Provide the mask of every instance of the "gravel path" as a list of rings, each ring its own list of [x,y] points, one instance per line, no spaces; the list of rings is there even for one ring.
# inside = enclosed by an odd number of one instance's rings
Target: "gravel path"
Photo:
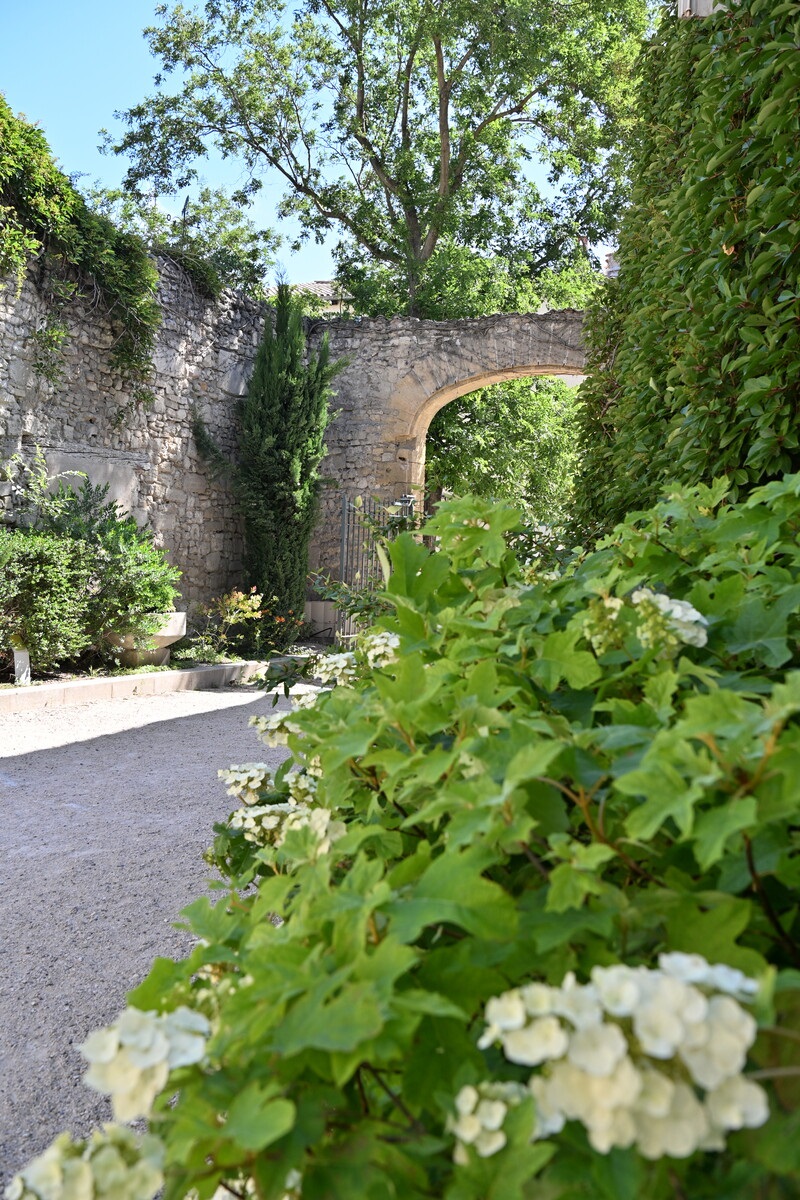
[[[211,840],[212,824],[232,807],[216,774],[218,768],[249,761],[279,762],[286,751],[267,749],[247,725],[250,714],[271,712],[270,699],[248,687],[96,702],[0,717],[0,1185],[65,1128],[80,1136],[111,1115],[106,1101],[80,1084],[85,1065],[75,1048],[93,1028],[111,1021],[124,1006],[126,993],[146,974],[155,955],[180,956],[191,946],[189,935],[171,927],[181,908],[202,892],[209,870],[200,856]]]

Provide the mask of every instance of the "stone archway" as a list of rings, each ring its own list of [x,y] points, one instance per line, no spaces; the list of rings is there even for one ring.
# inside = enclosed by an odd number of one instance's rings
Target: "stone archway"
[[[348,357],[348,366],[337,379],[336,416],[328,431],[329,453],[323,468],[327,477],[312,558],[312,566],[335,575],[338,564],[340,498],[342,493],[389,496],[421,488],[424,482],[425,439],[429,425],[437,411],[456,398],[490,384],[534,375],[572,375],[581,373],[585,365],[581,312],[566,310],[541,314],[511,314],[450,321],[419,320],[410,318],[343,320],[313,324],[309,339],[312,345],[318,344],[324,330],[328,332],[332,358]]]

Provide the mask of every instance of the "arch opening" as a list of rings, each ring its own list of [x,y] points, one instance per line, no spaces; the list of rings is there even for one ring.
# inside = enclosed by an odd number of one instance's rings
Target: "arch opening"
[[[469,493],[491,499],[505,499],[517,504],[533,521],[556,525],[568,516],[573,478],[577,465],[577,386],[584,376],[562,370],[553,373],[537,364],[536,369],[505,371],[482,381],[479,387],[458,387],[456,395],[446,395],[454,389],[441,389],[427,407],[430,414],[423,438],[422,421],[418,423],[419,473],[426,512],[444,498]]]

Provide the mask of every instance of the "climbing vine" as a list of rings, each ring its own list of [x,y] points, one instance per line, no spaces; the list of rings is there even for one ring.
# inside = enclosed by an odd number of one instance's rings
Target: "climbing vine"
[[[0,95],[0,276],[13,276],[19,288],[32,261],[38,263],[37,285],[48,300],[49,314],[45,327],[35,332],[37,370],[55,383],[60,375],[58,353],[67,333],[64,309],[71,299],[82,298],[101,306],[112,320],[117,335],[109,363],[132,386],[135,400],[147,397],[146,383],[151,371],[151,356],[161,316],[156,296],[158,272],[141,238],[120,230],[106,217],[92,210],[55,164],[43,132],[13,114],[5,99]]]
[[[707,19],[677,21],[670,2],[643,61],[639,109],[646,114],[635,153],[633,198],[620,237],[620,274],[589,314],[588,327],[592,356],[583,423],[584,464],[579,493],[579,517],[586,523],[612,524],[628,510],[653,502],[668,479],[691,483],[728,474],[735,494],[800,466],[797,425],[800,372],[800,162],[796,153],[800,124],[796,99],[800,85],[800,3],[796,0],[741,0]]]

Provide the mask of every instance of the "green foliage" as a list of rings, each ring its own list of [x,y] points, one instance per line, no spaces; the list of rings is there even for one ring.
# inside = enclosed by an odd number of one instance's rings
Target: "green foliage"
[[[557,380],[535,379],[506,382],[465,395],[442,408],[429,425],[426,444],[426,492],[429,503],[444,493],[509,499],[524,506],[532,520],[560,520],[570,504],[576,457],[577,416],[574,391]],[[558,270],[541,266],[548,258],[536,258],[534,249],[509,261],[498,257],[488,260],[460,255],[461,272],[447,248],[440,247],[436,255],[443,265],[441,290],[435,282],[418,296],[422,315],[435,319],[468,317],[503,311],[536,312],[543,303],[552,308],[583,308],[600,287],[602,278],[582,251],[570,262],[562,262]],[[364,265],[360,289],[354,293],[372,304],[363,311],[391,316],[402,300],[388,273]]]
[[[267,739],[287,738],[293,759],[272,778],[265,765],[251,764],[224,773],[231,791],[246,805],[241,818],[219,826],[212,856],[231,886],[215,904],[202,897],[184,915],[199,945],[182,963],[161,959],[130,1001],[140,1008],[168,1012],[186,1004],[209,1017],[213,1029],[203,1063],[172,1071],[149,1124],[166,1145],[166,1200],[212,1196],[219,1182],[251,1179],[253,1196],[278,1200],[301,1173],[303,1198],[488,1200],[596,1200],[600,1197],[784,1200],[800,1186],[796,1101],[800,1056],[793,1027],[800,1002],[800,925],[796,897],[800,843],[796,781],[800,739],[800,475],[755,491],[745,503],[727,503],[725,482],[676,493],[650,511],[638,513],[556,576],[515,558],[507,540],[519,521],[512,507],[468,499],[443,505],[426,531],[440,542],[435,555],[405,533],[390,546],[393,569],[385,594],[393,612],[356,654],[331,660],[344,682],[290,715],[255,719]],[[495,1151],[454,1165],[449,1121],[460,1088],[489,1079],[525,1083],[531,1071],[477,1045],[488,999],[530,981],[559,985],[569,970],[585,981],[594,965],[652,966],[662,951],[697,953],[762,980],[755,1011],[764,1030],[751,1055],[770,1087],[771,1117],[765,1126],[729,1136],[727,1150],[649,1162],[628,1148],[595,1154],[575,1124],[531,1147],[532,1102],[512,1110]],[[250,840],[263,804],[272,805],[278,827],[300,795],[316,818]]]
[[[169,564],[163,549],[154,545],[150,531],[138,529],[133,518],[126,518],[103,534],[97,546],[95,554],[94,587],[90,609],[94,637],[108,629],[145,635],[153,632],[162,622],[151,615],[173,611],[180,571]]]
[[[438,320],[456,317],[477,317],[496,312],[535,312],[544,301],[552,308],[583,307],[597,289],[599,278],[596,266],[579,243],[577,219],[573,219],[573,229],[562,229],[558,238],[524,220],[510,202],[496,218],[509,227],[501,234],[496,230],[487,231],[487,244],[464,245],[451,236],[441,239],[427,264],[415,291],[415,312],[419,317]],[[337,279],[344,293],[352,297],[355,311],[366,315],[391,317],[408,309],[407,284],[398,269],[366,258],[359,247],[339,246],[336,253]]]
[[[46,351],[43,374],[55,382],[59,376],[53,373],[53,352],[59,348],[64,336],[63,311],[68,300],[89,288],[98,293],[118,333],[110,358],[111,366],[142,391],[151,369],[150,359],[161,314],[156,300],[157,272],[141,239],[117,229],[108,219],[92,211],[67,178],[56,167],[43,133],[15,115],[0,95],[0,276],[14,274],[19,287],[32,258],[41,260],[40,284],[54,306],[54,321],[37,334],[40,350]]]
[[[26,533],[45,536],[47,546],[57,542],[62,548],[57,562],[67,564],[55,599],[42,601],[52,616],[54,633],[47,634],[47,652],[29,646],[34,667],[50,666],[75,656],[89,646],[96,646],[103,631],[135,632],[144,637],[158,627],[151,614],[173,610],[180,570],[169,565],[163,550],[153,544],[152,532],[138,527],[133,517],[107,498],[109,485],[94,486],[85,477],[78,491],[48,475],[44,455],[38,447],[33,461],[27,464],[17,454],[5,466],[2,473],[11,481],[15,503],[13,517]],[[22,559],[17,578],[28,581],[13,594],[31,596],[39,585],[40,570],[32,559],[28,577]],[[73,588],[78,588],[70,610],[59,597],[70,595]],[[41,641],[42,636],[28,621],[24,629]],[[8,609],[8,622],[19,615],[16,606]],[[44,596],[50,595],[51,583],[48,577]],[[8,646],[8,639],[0,636],[0,645]],[[79,637],[74,631],[76,621],[80,628]]]
[[[244,519],[245,543],[244,567],[248,585],[275,599],[281,617],[303,612],[308,568],[308,548],[316,513],[319,482],[318,465],[323,456],[331,380],[344,363],[330,364],[326,337],[317,354],[307,355],[302,316],[287,284],[279,284],[274,310],[267,315],[264,337],[259,348],[247,393],[240,403],[236,467],[228,466],[199,416],[193,427],[200,451],[217,467],[230,470],[237,503]]]
[[[3,564],[0,574],[0,663],[9,663],[13,648],[28,648],[33,671],[46,671],[62,661],[77,657],[91,642],[88,615],[88,590],[92,576],[92,562],[87,547],[43,533],[0,529],[0,560]]]
[[[506,499],[522,506],[531,519],[553,523],[564,519],[570,508],[573,473],[577,463],[576,442],[578,417],[575,390],[554,377],[497,384],[449,403],[435,416],[429,428],[426,457],[426,488],[429,494],[439,491]]]
[[[152,252],[178,263],[191,277],[201,295],[216,300],[224,288],[233,288],[259,299],[266,299],[265,279],[274,265],[274,256],[279,240],[271,231],[259,231],[222,189],[201,188],[195,200],[187,201],[183,217],[175,218],[154,203],[149,203],[124,190],[95,187],[85,193],[89,207],[110,219],[122,232],[139,236]]]
[[[304,618],[291,611],[282,611],[276,597],[267,600],[252,587],[248,594],[236,589],[211,601],[210,605],[202,606],[194,621],[195,634],[191,644],[182,647],[173,654],[174,658],[204,662],[217,661],[227,656],[265,658],[277,651],[282,651],[295,642],[304,627]]]
[[[299,216],[305,237],[342,232],[342,274],[357,284],[359,255],[385,266],[393,292],[402,291],[405,310],[417,315],[421,300],[451,288],[451,276],[443,266],[455,256],[460,264],[483,257],[525,255],[527,225],[535,226],[542,267],[559,263],[579,232],[596,242],[613,223],[623,186],[619,146],[628,129],[631,70],[645,22],[645,0],[624,0],[611,8],[598,0],[575,0],[566,15],[544,0],[507,0],[501,5],[421,0],[310,0],[288,7],[280,0],[209,0],[201,11],[162,4],[159,25],[146,31],[152,50],[163,66],[155,93],[122,115],[130,127],[113,149],[132,158],[126,186],[172,193],[197,179],[197,161],[213,147],[244,164],[243,199],[257,190],[271,167],[288,185],[279,214]],[[545,165],[559,199],[548,205],[523,177],[528,158]],[[440,244],[448,247],[448,255],[435,257]]]
[[[327,577],[313,576],[314,593],[324,600],[331,602],[342,617],[353,622],[356,628],[365,628],[372,624],[389,609],[376,580],[369,580],[360,585],[352,585]]]
[[[587,410],[584,433],[585,463],[579,514],[584,523],[613,524],[630,506],[652,501],[668,478],[692,483],[728,473],[735,494],[799,466],[797,397],[800,365],[800,272],[796,228],[800,169],[797,156],[800,4],[741,0],[704,20],[674,21],[674,4],[666,5],[658,32],[644,59],[639,105],[645,117],[636,153],[635,188],[620,238],[621,272],[587,323],[593,350],[590,381],[582,388]]]

